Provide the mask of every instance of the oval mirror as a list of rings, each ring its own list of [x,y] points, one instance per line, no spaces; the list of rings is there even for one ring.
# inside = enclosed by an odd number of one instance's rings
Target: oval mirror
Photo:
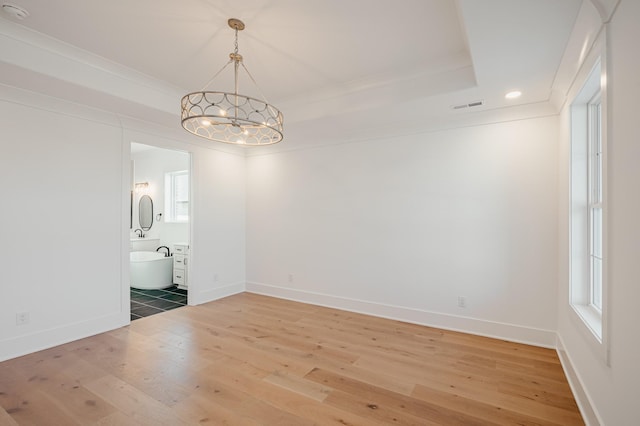
[[[143,195],[139,201],[139,222],[141,230],[148,231],[152,227],[153,221],[153,201],[149,195]]]

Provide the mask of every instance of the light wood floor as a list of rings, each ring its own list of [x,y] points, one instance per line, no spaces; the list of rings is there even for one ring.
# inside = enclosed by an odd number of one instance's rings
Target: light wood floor
[[[124,328],[12,360],[0,363],[0,425],[179,425],[183,424],[280,425],[389,425],[564,425],[583,424],[555,351],[245,293],[200,306],[182,308],[138,320]]]

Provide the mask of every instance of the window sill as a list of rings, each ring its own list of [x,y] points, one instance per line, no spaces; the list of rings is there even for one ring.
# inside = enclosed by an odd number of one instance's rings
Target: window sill
[[[574,310],[582,321],[587,327],[591,333],[596,339],[599,344],[603,344],[602,333],[603,328],[602,323],[602,314],[593,307],[588,305],[583,305],[571,304]]]

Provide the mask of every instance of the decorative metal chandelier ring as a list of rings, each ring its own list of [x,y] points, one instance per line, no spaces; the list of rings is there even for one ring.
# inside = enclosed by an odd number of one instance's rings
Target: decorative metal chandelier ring
[[[181,98],[181,122],[184,129],[193,134],[210,140],[233,144],[248,145],[268,145],[280,142],[283,138],[283,113],[265,100],[240,94],[238,88],[238,72],[241,66],[261,93],[257,84],[242,61],[243,57],[238,52],[238,31],[242,31],[246,27],[242,21],[233,18],[228,20],[228,25],[235,30],[235,51],[229,55],[230,60],[227,64],[235,62],[234,74],[235,92],[213,91],[204,90],[189,93]],[[226,64],[212,79],[205,87],[221,72],[225,69]]]
[[[201,137],[226,143],[250,146],[269,145],[279,142],[283,139],[283,119],[282,114],[278,109],[259,99],[230,92],[200,91],[187,94],[182,99],[182,126],[189,132]]]
[[[183,123],[189,120],[198,120],[219,119],[226,122],[230,124],[234,127],[243,128],[241,129],[256,127],[266,127],[263,123],[240,118],[236,119],[221,115],[208,114],[204,115],[193,115],[189,117],[182,120]],[[272,130],[278,133],[282,133],[277,128],[272,126],[266,125],[268,127]],[[204,126],[216,125],[216,121],[210,121],[209,125],[200,123]]]
[[[221,96],[221,99],[228,99],[228,97],[245,99],[246,101],[241,104],[232,102],[229,106],[233,108],[240,108],[245,104],[252,101],[264,105],[266,110],[270,111],[270,115],[274,118],[280,117],[281,121],[282,114],[280,110],[261,99],[231,92],[213,91],[198,91],[186,94],[182,99],[183,120],[190,117],[184,117],[185,109],[187,103],[192,106],[196,106],[203,107],[199,104],[205,103],[205,108],[215,107],[222,104],[222,102],[213,103],[207,100],[208,95],[212,97]],[[192,102],[192,97],[198,97],[201,99],[196,102]],[[263,111],[257,110],[252,110],[257,113],[261,113]]]

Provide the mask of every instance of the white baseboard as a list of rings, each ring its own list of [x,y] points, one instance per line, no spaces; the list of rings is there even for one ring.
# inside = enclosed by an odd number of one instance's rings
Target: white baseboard
[[[227,285],[211,289],[201,292],[195,294],[191,304],[197,305],[209,302],[220,299],[225,297],[244,292],[246,287],[244,282]]]
[[[122,327],[130,324],[130,317],[128,313],[117,312],[112,314],[79,322],[15,337],[0,341],[0,362],[42,350],[46,349]]]
[[[569,355],[566,351],[562,338],[558,335],[557,337],[556,348],[559,358],[575,399],[584,421],[587,426],[598,426],[603,424],[600,419],[583,384],[578,373],[574,368]]]
[[[254,282],[247,282],[246,287],[247,292],[270,296],[360,313],[449,330],[462,332],[548,348],[555,348],[556,338],[556,332],[528,327],[448,314],[434,312],[353,299],[293,289]]]

